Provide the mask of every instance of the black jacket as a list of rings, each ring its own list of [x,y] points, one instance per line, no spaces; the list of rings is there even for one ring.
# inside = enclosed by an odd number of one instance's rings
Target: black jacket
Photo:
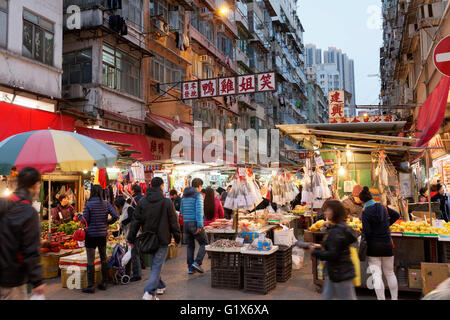
[[[355,277],[355,272],[353,263],[350,257],[350,245],[358,240],[356,234],[347,224],[337,224],[332,226],[328,229],[328,233],[323,244],[323,250],[319,249],[315,249],[312,253],[312,255],[327,262],[326,266],[329,279],[334,282],[340,282],[352,279]]]
[[[35,288],[43,283],[42,274],[42,267],[40,261],[40,226],[38,213],[30,204],[19,202],[15,202],[4,199],[1,203],[0,211],[3,216],[0,220],[0,287],[16,287],[24,284],[29,283]],[[24,189],[19,189],[14,193],[19,199],[27,201],[31,203],[32,198],[29,192]]]
[[[179,243],[181,234],[177,216],[172,202],[170,199],[166,199],[160,189],[152,187],[148,189],[146,196],[140,201],[135,209],[128,237],[128,242],[134,244],[138,230],[142,225],[142,231],[145,232],[152,231],[152,226],[156,224],[156,221],[160,219],[158,230],[158,234],[160,245],[165,246],[169,245],[173,236],[176,243]]]
[[[181,197],[177,196],[175,199],[171,199],[172,203],[174,204],[175,210],[180,211]]]
[[[391,235],[390,230],[390,226],[396,222],[400,218],[400,214],[394,210],[384,206],[379,203],[374,204],[369,206],[364,209],[362,215],[362,222],[363,228],[362,230],[365,235],[369,247],[372,242],[385,243],[392,243]]]

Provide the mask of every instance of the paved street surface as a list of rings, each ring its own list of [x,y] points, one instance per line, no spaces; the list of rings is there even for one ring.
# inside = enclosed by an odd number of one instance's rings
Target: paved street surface
[[[186,263],[186,245],[179,249],[178,257],[167,261],[163,268],[162,277],[167,285],[167,290],[164,296],[159,297],[164,300],[276,300],[320,300],[321,296],[316,290],[312,280],[311,264],[309,256],[305,256],[305,266],[300,270],[293,270],[293,276],[287,283],[277,283],[277,288],[264,296],[255,294],[246,293],[241,290],[233,290],[217,289],[211,288],[210,260],[205,257],[203,266],[206,273],[200,274],[188,275]],[[144,287],[150,271],[148,267],[143,272],[143,280],[139,282],[131,283],[127,285],[110,285],[107,291],[101,291],[97,290],[95,294],[85,294],[78,290],[71,290],[61,287],[61,278],[53,279],[47,281],[47,299],[53,300],[138,300],[142,298]],[[375,299],[375,295],[373,291],[365,290],[357,290],[358,299]],[[400,295],[400,299],[418,299],[420,295]]]

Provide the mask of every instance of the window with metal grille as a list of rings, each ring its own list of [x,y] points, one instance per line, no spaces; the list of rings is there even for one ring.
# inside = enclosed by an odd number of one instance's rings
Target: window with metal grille
[[[140,97],[140,60],[134,58],[123,52],[108,45],[104,44],[103,49],[102,61],[103,63],[103,85],[135,96]]]
[[[63,85],[80,84],[86,84],[92,82],[92,48],[74,52],[67,53],[63,55],[63,74],[62,79]]]
[[[23,56],[33,59],[48,65],[53,65],[54,55],[54,24],[51,22],[25,9],[24,8],[23,15]]]

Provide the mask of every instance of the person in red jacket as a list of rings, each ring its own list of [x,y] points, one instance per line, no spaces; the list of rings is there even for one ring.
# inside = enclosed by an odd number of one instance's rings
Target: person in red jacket
[[[210,187],[209,187],[205,189],[204,212],[205,218],[204,222],[204,226],[208,226],[217,219],[223,219],[224,217],[224,211],[223,207],[219,198],[215,197],[215,190]]]

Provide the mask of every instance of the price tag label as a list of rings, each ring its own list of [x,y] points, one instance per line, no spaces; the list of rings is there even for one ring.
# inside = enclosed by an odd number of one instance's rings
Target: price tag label
[[[264,241],[266,237],[266,234],[264,233],[258,235],[258,240],[260,241]]]
[[[238,237],[237,237],[235,241],[238,243],[243,244],[244,242],[244,238]]]
[[[61,212],[58,212],[59,216],[60,219],[63,220],[63,217]]]
[[[445,221],[443,220],[434,219],[433,222],[433,227],[443,229],[444,227],[444,225]]]
[[[324,167],[324,162],[321,156],[317,156],[316,158],[315,156],[315,160],[316,166],[322,167],[323,165]]]

